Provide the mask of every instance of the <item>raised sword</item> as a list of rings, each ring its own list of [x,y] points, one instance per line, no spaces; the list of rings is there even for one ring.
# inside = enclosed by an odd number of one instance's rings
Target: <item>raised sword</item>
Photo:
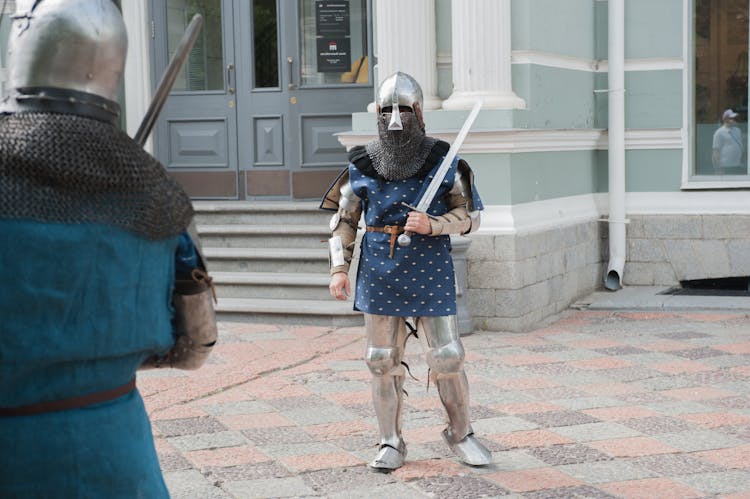
[[[449,171],[454,160],[481,108],[484,102],[479,98],[476,102],[442,162],[424,193],[415,207],[408,206],[416,211],[426,213],[432,203],[443,180]],[[411,232],[405,232],[399,236],[397,241],[400,246],[408,246],[411,241]]]

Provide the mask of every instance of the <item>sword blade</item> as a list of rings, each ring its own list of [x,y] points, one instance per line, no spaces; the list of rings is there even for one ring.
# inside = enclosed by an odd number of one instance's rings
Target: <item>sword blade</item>
[[[450,168],[454,160],[481,108],[483,103],[480,98],[475,104],[470,113],[449,149],[441,165],[436,172],[427,189],[416,206],[417,211],[426,212],[430,206],[442,182]]]
[[[176,50],[155,91],[154,96],[134,137],[134,141],[143,146],[148,138],[167,99],[177,77],[181,71],[194,44],[200,31],[203,21],[203,17],[199,14],[195,14],[191,20]]]

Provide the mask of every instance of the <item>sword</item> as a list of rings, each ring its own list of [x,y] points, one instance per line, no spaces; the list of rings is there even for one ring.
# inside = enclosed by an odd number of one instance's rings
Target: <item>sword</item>
[[[434,199],[443,180],[450,169],[454,160],[481,108],[483,103],[480,98],[475,104],[472,110],[463,125],[458,134],[428,187],[417,204],[414,211],[426,213]],[[409,245],[411,241],[411,233],[407,231],[402,234],[398,237],[398,244],[403,247]]]
[[[161,80],[155,91],[154,96],[134,137],[134,141],[143,146],[151,132],[172,88],[177,77],[181,71],[194,44],[200,31],[203,22],[203,18],[201,14],[195,14],[188,25],[175,53],[163,75]]]

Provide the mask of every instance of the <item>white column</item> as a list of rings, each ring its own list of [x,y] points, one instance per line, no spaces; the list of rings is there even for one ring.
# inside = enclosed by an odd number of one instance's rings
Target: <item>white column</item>
[[[441,108],[441,100],[437,95],[436,33],[435,29],[435,0],[377,0],[376,4],[377,76],[376,89],[383,80],[395,72],[400,71],[411,75],[420,83],[424,96],[424,108],[428,110]]]
[[[150,22],[146,0],[128,0],[122,3],[122,12],[128,35],[128,50],[125,67],[124,82],[125,106],[123,110],[125,114],[128,134],[133,137],[137,131],[149,105],[151,98],[150,53],[149,49],[150,29]],[[144,147],[147,151],[152,151],[152,139],[150,137]]]
[[[443,109],[471,109],[478,97],[484,100],[484,109],[510,109],[525,108],[525,101],[513,93],[511,75],[511,0],[452,0],[451,6],[452,28],[452,67],[454,90],[450,97],[443,102]]]

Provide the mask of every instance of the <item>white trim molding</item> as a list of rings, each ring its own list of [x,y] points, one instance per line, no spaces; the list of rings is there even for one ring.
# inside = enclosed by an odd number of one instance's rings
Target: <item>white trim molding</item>
[[[547,230],[589,221],[600,220],[609,214],[607,193],[595,193],[510,205],[485,205],[478,234],[495,235],[504,235]],[[634,192],[626,193],[626,216],[642,215],[750,215],[750,205],[747,201],[747,192],[690,191],[688,192]]]
[[[543,129],[505,129],[507,130],[479,131],[470,132],[460,150],[464,153],[482,153],[489,154],[564,151],[606,150],[608,146],[608,135],[606,130],[596,129],[547,130]],[[625,140],[626,149],[683,149],[683,135],[681,129],[633,129],[626,131]],[[345,132],[337,134],[338,141],[348,149],[357,145],[362,145],[377,138],[374,132]],[[428,131],[428,135],[449,142],[454,140],[457,132]]]
[[[602,73],[608,73],[608,61],[583,58],[561,55],[547,52],[528,50],[513,50],[511,64],[530,64],[569,70]],[[682,58],[677,57],[673,58],[649,58],[627,59],[625,63],[625,71],[647,71],[680,70],[684,69],[684,62]]]

